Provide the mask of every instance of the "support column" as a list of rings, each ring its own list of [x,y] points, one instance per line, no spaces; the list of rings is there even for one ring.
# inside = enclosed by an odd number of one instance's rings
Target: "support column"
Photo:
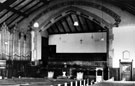
[[[36,45],[37,49],[36,47],[37,51],[37,60],[41,60],[41,46],[42,48],[41,43],[41,33],[38,31],[36,32],[37,36],[36,34],[37,38],[36,36],[37,40],[36,43],[37,41]]]
[[[41,33],[37,30],[33,31],[31,31],[31,49],[32,55],[31,53],[32,57],[31,60],[34,61],[41,60]]]
[[[36,49],[35,42],[36,38],[35,35],[35,31],[31,31],[31,61],[35,61],[36,59],[36,50],[35,47]]]
[[[0,61],[2,57],[2,50],[1,47],[2,49],[1,42],[1,30],[0,33]]]
[[[110,68],[112,68],[112,60],[114,56],[114,52],[113,43],[114,38],[113,29],[111,28],[109,29],[108,30],[108,37],[109,35],[108,40],[109,40],[108,43],[108,58],[107,62],[108,66],[108,79],[112,78],[110,76]]]

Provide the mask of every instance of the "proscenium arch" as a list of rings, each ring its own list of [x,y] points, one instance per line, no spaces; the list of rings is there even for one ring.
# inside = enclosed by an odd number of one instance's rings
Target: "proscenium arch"
[[[30,23],[31,24],[32,24],[42,16],[51,11],[61,8],[68,6],[72,6],[77,5],[82,6],[86,6],[95,8],[104,12],[111,16],[113,18],[115,19],[113,20],[117,21],[113,24],[116,26],[118,26],[118,25],[121,21],[120,16],[116,14],[116,13],[109,9],[99,4],[91,2],[92,1],[84,0],[67,0],[53,5],[52,6],[48,6],[46,9],[35,17],[34,17]]]
[[[71,6],[64,8],[56,13],[57,14],[52,15],[41,24],[39,28],[40,28],[40,31],[43,31],[47,29],[56,22],[60,20],[62,18],[72,13],[82,16],[96,23],[103,28],[107,28],[111,29],[113,25],[109,23],[102,18],[101,18],[98,16],[92,13],[77,7]]]

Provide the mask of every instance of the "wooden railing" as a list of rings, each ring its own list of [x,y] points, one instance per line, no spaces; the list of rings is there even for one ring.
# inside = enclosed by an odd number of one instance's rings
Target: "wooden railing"
[[[53,85],[49,85],[52,86],[90,86],[94,84],[95,83],[94,80],[87,79],[83,79],[81,80],[77,80],[69,82],[66,82],[61,84]]]

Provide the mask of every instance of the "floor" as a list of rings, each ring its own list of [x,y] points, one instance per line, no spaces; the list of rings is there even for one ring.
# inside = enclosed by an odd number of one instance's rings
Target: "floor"
[[[74,81],[76,80],[66,79],[50,79],[36,78],[38,79],[32,78],[25,78],[17,79],[19,78],[16,78],[12,79],[0,80],[0,86],[47,86],[60,84],[64,84],[65,82],[69,83],[68,82]]]
[[[54,86],[58,86],[58,84],[64,84],[66,81],[68,83],[72,81],[73,82],[77,80],[71,79],[52,79],[38,78],[19,78],[21,79],[17,78],[13,78],[15,79],[10,79],[0,80],[0,86],[48,86],[53,85]],[[135,86],[135,81],[106,81],[98,83],[91,85],[92,86]],[[79,81],[78,83],[78,86],[80,85]],[[75,84],[72,85],[75,86]],[[60,85],[63,86],[65,85]],[[68,84],[67,86],[69,86]]]
[[[104,82],[98,83],[94,85],[91,86],[135,86],[135,81],[107,81],[109,82]]]

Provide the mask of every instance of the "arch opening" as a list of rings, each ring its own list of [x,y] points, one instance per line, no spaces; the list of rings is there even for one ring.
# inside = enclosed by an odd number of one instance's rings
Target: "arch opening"
[[[60,20],[71,14],[74,14],[85,18],[97,24],[103,28],[107,29],[105,28],[107,28],[111,29],[113,26],[113,25],[107,22],[107,21],[100,17],[92,13],[82,9],[78,8],[79,7],[69,6],[71,7],[67,7],[59,11],[55,14],[50,16],[48,19],[41,23],[40,27],[39,27],[41,31],[43,31],[47,29],[55,23]]]

